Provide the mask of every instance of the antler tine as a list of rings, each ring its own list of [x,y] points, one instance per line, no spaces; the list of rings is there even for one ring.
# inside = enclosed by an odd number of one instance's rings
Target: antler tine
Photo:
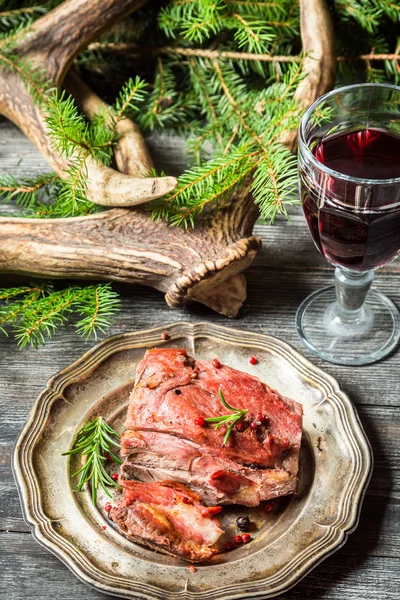
[[[320,96],[332,89],[335,83],[337,60],[336,62],[335,39],[333,25],[326,0],[300,0],[300,27],[303,53],[305,57],[303,61],[302,71],[305,76],[298,86],[294,96],[298,103],[299,111],[307,108]],[[282,136],[281,140],[294,152],[297,147],[297,131],[293,131]]]
[[[305,55],[303,66],[303,71],[306,76],[300,83],[295,93],[295,97],[303,108],[307,108],[320,96],[333,88],[335,82],[337,62],[335,48],[335,38],[333,25],[326,0],[301,0],[300,5],[302,49]]]
[[[148,285],[164,292],[168,305],[173,308],[181,307],[189,300],[198,301],[228,316],[235,316],[245,298],[246,292],[246,283],[241,271],[248,266],[255,256],[261,244],[259,239],[251,236],[251,224],[242,232],[242,224],[237,222],[240,215],[234,206],[223,207],[215,219],[205,217],[199,227],[188,231],[149,219],[145,211],[116,209],[88,216],[64,219],[50,219],[0,218],[0,232],[2,243],[0,249],[0,271],[16,272],[54,278],[68,278],[103,279]]]
[[[68,0],[34,23],[26,35],[17,41],[14,50],[19,57],[40,68],[48,79],[52,81],[59,87],[71,62],[79,51],[113,22],[143,5],[145,0]],[[125,118],[118,126],[123,135],[117,150],[117,162],[124,172],[122,173],[98,163],[88,157],[85,164],[87,175],[87,197],[93,202],[100,205],[121,207],[141,204],[166,194],[176,188],[177,182],[176,177],[143,177],[150,172],[152,165],[145,147],[145,143],[136,127]],[[0,112],[15,123],[38,148],[61,178],[67,177],[68,162],[53,147],[47,134],[44,110],[34,105],[32,98],[16,69],[8,71],[4,69],[0,71]]]
[[[136,124],[128,118],[124,118],[118,122],[116,129],[120,136],[117,144],[114,150],[114,154],[117,167],[120,172],[129,175],[137,177],[146,177],[153,167],[153,164],[145,142]],[[81,111],[91,120],[101,111],[106,111],[110,108],[78,75],[77,69],[71,67],[66,76],[64,82],[64,86],[68,92],[72,95]]]
[[[61,84],[71,62],[89,43],[107,29],[111,24],[144,5],[146,0],[67,0],[37,20],[30,29],[29,35],[19,44],[19,53],[44,69],[48,78],[57,85]]]

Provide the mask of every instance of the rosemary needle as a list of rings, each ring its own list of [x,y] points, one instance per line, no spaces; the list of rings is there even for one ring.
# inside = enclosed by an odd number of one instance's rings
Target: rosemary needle
[[[238,409],[229,405],[225,399],[221,388],[219,388],[219,394],[220,400],[224,407],[233,412],[228,414],[215,417],[205,418],[204,422],[210,423],[214,423],[215,429],[218,429],[222,425],[228,425],[227,431],[226,431],[223,442],[223,446],[226,445],[230,435],[234,426],[242,417],[248,413],[248,409]]]
[[[106,459],[107,453],[117,464],[122,464],[121,459],[111,451],[111,446],[120,447],[118,440],[119,436],[106,422],[103,417],[99,417],[86,425],[79,431],[72,449],[62,455],[71,455],[80,454],[87,459],[83,467],[70,476],[73,477],[80,475],[79,481],[75,491],[81,491],[85,483],[91,480],[91,493],[94,504],[96,503],[98,487],[99,483],[107,495],[111,497],[110,493],[107,486],[121,487],[110,477],[105,468]]]

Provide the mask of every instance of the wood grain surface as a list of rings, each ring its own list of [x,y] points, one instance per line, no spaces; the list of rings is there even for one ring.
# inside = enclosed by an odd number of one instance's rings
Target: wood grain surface
[[[263,240],[263,250],[247,272],[248,298],[237,319],[229,320],[200,305],[194,305],[182,310],[171,310],[166,307],[162,294],[152,289],[131,285],[115,284],[122,297],[122,309],[109,334],[141,329],[178,320],[198,321],[203,320],[276,336],[289,343],[336,378],[355,403],[361,419],[374,450],[375,467],[363,508],[359,526],[343,548],[323,562],[281,600],[400,600],[400,351],[381,363],[361,368],[336,366],[314,359],[301,345],[295,332],[294,318],[297,307],[307,294],[319,287],[332,283],[333,270],[315,250],[299,208],[295,209],[289,223],[280,218],[273,227],[256,224],[255,234]],[[34,541],[23,519],[11,470],[11,455],[14,443],[31,407],[50,376],[75,360],[94,343],[86,343],[75,334],[73,324],[68,324],[43,349],[18,351],[12,338],[0,337],[0,550],[0,598],[11,600],[76,600],[106,600],[104,595],[87,587],[73,576],[64,565]],[[14,126],[4,121],[0,123],[0,173],[8,172],[18,176],[29,176],[48,167],[33,147]],[[175,174],[181,170],[184,158],[181,145],[165,135],[148,140],[156,162],[168,173]],[[400,306],[400,260],[379,271],[374,284]],[[11,206],[1,206],[0,214],[16,213]]]

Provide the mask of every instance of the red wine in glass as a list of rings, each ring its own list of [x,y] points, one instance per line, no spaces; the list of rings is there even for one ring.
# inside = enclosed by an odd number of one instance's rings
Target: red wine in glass
[[[383,194],[380,186],[363,184],[362,193],[356,179],[371,180],[386,180],[400,177],[400,137],[391,132],[373,128],[359,130],[330,135],[316,142],[311,151],[319,162],[332,170],[348,176],[351,180],[325,175],[323,184],[313,188],[302,188],[303,208],[307,223],[315,243],[322,254],[335,265],[358,271],[366,271],[383,265],[395,258],[400,251],[400,217],[398,188],[385,188]]]
[[[299,177],[301,200],[306,221],[316,246],[329,263],[335,265],[335,285],[319,289],[303,300],[296,314],[296,326],[299,337],[309,350],[319,357],[337,364],[362,365],[380,360],[396,348],[400,340],[400,314],[394,303],[377,289],[371,288],[376,269],[394,259],[400,253],[400,87],[384,84],[359,84],[335,89],[318,99],[304,114],[299,129]]]

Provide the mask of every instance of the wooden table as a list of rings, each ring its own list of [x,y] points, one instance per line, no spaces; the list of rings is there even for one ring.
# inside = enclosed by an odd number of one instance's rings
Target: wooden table
[[[400,599],[400,351],[379,364],[361,368],[350,368],[328,364],[313,358],[298,340],[294,325],[295,312],[301,300],[313,290],[332,283],[333,270],[315,250],[301,213],[298,209],[292,216],[291,224],[280,218],[273,227],[256,225],[256,234],[263,239],[263,251],[247,272],[248,299],[237,320],[229,320],[199,305],[177,311],[168,310],[161,294],[154,290],[133,286],[115,286],[122,296],[122,310],[108,334],[114,334],[179,320],[197,321],[202,320],[274,335],[286,341],[338,379],[355,404],[374,451],[375,467],[363,507],[359,526],[342,549],[326,560],[293,589],[280,598],[287,600],[381,600]],[[87,587],[73,576],[64,565],[34,541],[23,519],[11,468],[11,455],[16,438],[34,401],[50,376],[75,360],[91,346],[75,334],[73,325],[63,328],[43,349],[18,351],[13,340],[0,335],[0,549],[0,597],[10,600],[70,600],[74,599],[101,600],[104,595]],[[3,121],[0,125],[0,173],[8,172],[20,176],[28,176],[47,166],[28,141],[10,124]],[[400,261],[379,271],[376,282],[380,290],[389,295],[400,307]],[[166,171],[178,168],[183,156],[170,139],[164,137],[159,140],[156,153]],[[10,207],[3,207],[3,212],[10,212]]]

